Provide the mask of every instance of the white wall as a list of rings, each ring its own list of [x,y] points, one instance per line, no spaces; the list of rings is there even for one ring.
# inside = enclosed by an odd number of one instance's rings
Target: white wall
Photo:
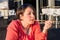
[[[0,0],[0,9],[8,8],[8,0]]]

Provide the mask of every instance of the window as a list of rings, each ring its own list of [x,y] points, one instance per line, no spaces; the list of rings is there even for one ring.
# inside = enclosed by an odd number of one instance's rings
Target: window
[[[60,6],[60,0],[55,0],[55,6]]]

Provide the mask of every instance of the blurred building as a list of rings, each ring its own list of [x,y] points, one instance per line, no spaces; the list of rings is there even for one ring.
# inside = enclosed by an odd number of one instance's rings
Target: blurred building
[[[44,23],[45,20],[49,20],[50,18],[49,14],[48,16],[47,14],[49,13],[43,14],[42,9],[46,8],[44,9],[50,8],[52,9],[50,10],[55,9],[53,10],[58,9],[60,8],[60,0],[6,0],[2,1],[4,0],[0,1],[0,19],[1,17],[5,20],[7,20],[8,24],[12,21],[10,20],[16,19],[16,15],[15,17],[16,13],[16,11],[19,6],[20,8],[20,5],[22,5],[26,3],[32,4],[35,8],[36,10],[36,15],[35,15],[37,22],[38,20],[41,24],[45,24]],[[56,25],[56,16],[53,16],[52,14],[51,18],[52,16],[52,21],[53,19]],[[57,16],[57,19],[59,25],[60,23],[60,16]],[[51,10],[51,12],[52,12],[52,11]],[[54,13],[54,15],[55,15],[55,14]]]
[[[44,21],[49,20],[50,16],[46,14],[43,14],[42,9],[44,9],[44,8],[52,8],[53,9],[54,8],[54,9],[57,9],[57,8],[60,9],[60,0],[0,0],[0,40],[5,40],[2,38],[5,37],[5,34],[6,34],[6,29],[8,24],[9,24],[12,20],[16,19],[16,16],[15,15],[16,15],[16,11],[18,7],[20,7],[20,5],[26,4],[25,3],[29,3],[29,4],[32,4],[35,7],[36,10],[36,15],[35,15],[36,16],[36,20],[40,22],[41,25],[41,29],[43,29],[43,26],[44,26]],[[57,26],[57,28],[60,28],[60,16],[57,16],[57,22],[58,22],[57,25],[56,25],[56,16],[54,16],[53,15],[51,16],[52,18],[51,19],[54,20],[55,23],[54,23],[52,28],[54,27],[54,29],[51,29],[48,31],[49,32],[49,35],[48,35],[48,40],[59,40],[60,35],[58,35],[60,33],[60,31],[59,31],[60,29],[56,29],[56,26]],[[4,34],[3,36],[2,34]],[[54,38],[56,38],[56,39],[54,39]],[[50,38],[53,38],[53,39]],[[52,30],[54,30],[52,31]],[[52,37],[51,37],[52,36]],[[55,36],[55,37],[54,36]],[[54,37],[54,38],[53,38]]]

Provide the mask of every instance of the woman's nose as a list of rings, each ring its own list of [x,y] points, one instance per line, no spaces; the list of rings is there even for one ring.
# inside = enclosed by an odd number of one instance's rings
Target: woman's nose
[[[35,18],[34,14],[32,13],[31,12],[31,17]]]

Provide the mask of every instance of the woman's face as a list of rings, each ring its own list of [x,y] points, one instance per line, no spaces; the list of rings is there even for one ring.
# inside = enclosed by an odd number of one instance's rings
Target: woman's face
[[[19,17],[23,20],[21,21],[23,21],[28,24],[33,24],[35,20],[34,11],[31,9],[33,8],[27,7],[24,12],[22,16]]]

